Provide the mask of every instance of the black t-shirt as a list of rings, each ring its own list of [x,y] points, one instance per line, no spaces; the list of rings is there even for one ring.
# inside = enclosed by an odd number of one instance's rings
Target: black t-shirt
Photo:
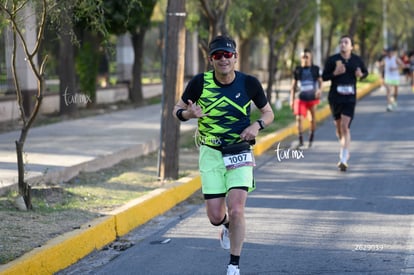
[[[329,101],[336,102],[356,102],[356,85],[357,79],[355,75],[355,72],[358,67],[362,70],[363,76],[361,79],[366,77],[368,75],[368,71],[364,63],[360,57],[352,53],[351,56],[347,61],[338,53],[329,57],[325,64],[323,72],[322,77],[324,81],[331,80],[331,85],[328,97]],[[335,69],[337,60],[345,64],[346,72],[340,75],[334,76],[333,73]]]
[[[294,73],[294,78],[299,84],[297,88],[299,95],[299,99],[306,101],[311,101],[316,99],[316,91],[319,85],[317,81],[320,76],[321,78],[320,72],[320,68],[314,64],[310,66],[296,66]]]
[[[213,78],[216,85],[223,88],[228,87],[233,89],[236,85],[236,81],[239,85],[242,77],[243,79],[246,91],[248,96],[255,104],[259,109],[263,108],[268,102],[261,84],[256,77],[242,73],[238,71],[235,71],[236,75],[235,79],[232,83],[225,85],[217,81],[215,77],[213,71]],[[200,73],[192,78],[187,85],[184,92],[182,96],[182,99],[186,104],[189,98],[192,102],[196,102],[200,97],[203,90],[204,78],[204,73]]]

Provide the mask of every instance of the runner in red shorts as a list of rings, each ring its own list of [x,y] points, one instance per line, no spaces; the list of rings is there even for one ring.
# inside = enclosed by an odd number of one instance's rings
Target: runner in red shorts
[[[291,107],[295,116],[298,129],[298,135],[299,141],[298,148],[303,147],[304,146],[303,139],[303,120],[309,113],[310,129],[308,148],[311,147],[313,142],[316,127],[315,110],[318,103],[319,105],[322,88],[322,78],[320,72],[320,68],[312,63],[312,55],[310,49],[305,49],[301,55],[301,66],[297,66],[294,72],[294,76],[290,93],[290,101]]]

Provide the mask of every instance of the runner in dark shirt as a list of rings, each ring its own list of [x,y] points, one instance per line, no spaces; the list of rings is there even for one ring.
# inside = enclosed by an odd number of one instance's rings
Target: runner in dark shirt
[[[357,79],[364,79],[368,74],[367,68],[360,57],[352,53],[353,45],[350,36],[342,36],[340,40],[340,53],[330,56],[326,62],[322,76],[324,81],[330,80],[331,84],[328,99],[336,128],[336,133],[340,143],[340,159],[337,165],[341,171],[345,171],[348,167],[349,149],[351,138],[350,127],[354,114],[356,102],[356,85]]]
[[[248,115],[250,112],[250,100],[260,109],[264,107],[268,102],[260,82],[256,78],[235,70],[235,78],[231,84],[221,84],[215,77],[214,71],[209,71],[204,73],[196,75],[188,84],[181,98],[184,103],[189,101],[196,102],[204,109],[204,113],[208,113],[210,115],[198,118],[198,143],[214,147],[221,147],[241,141],[240,136],[244,129],[250,125],[250,119]]]
[[[296,121],[298,132],[299,143],[297,147],[300,148],[304,145],[303,140],[303,119],[307,117],[309,118],[310,128],[308,147],[311,147],[314,139],[314,135],[316,128],[316,107],[319,103],[322,90],[322,79],[319,66],[314,65],[312,61],[312,54],[309,49],[305,49],[301,55],[301,65],[296,67],[293,78],[290,93],[290,106],[293,112],[296,117]]]
[[[254,141],[260,130],[273,121],[274,115],[260,82],[254,77],[234,70],[237,59],[236,42],[228,36],[218,36],[209,43],[209,60],[214,69],[194,77],[188,84],[183,95],[174,108],[173,115],[182,121],[197,119],[199,135],[198,142],[200,143],[199,168],[201,176],[202,190],[206,203],[206,212],[211,223],[216,226],[222,226],[220,237],[220,244],[225,249],[230,249],[230,259],[227,269],[227,274],[240,274],[239,263],[242,247],[245,236],[245,223],[244,212],[248,192],[255,188],[253,173],[254,160],[250,144]],[[250,105],[253,101],[261,113],[260,119],[250,122]]]

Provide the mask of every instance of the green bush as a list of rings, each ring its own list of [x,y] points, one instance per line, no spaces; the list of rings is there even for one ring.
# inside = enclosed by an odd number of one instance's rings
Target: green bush
[[[79,76],[79,82],[82,93],[89,96],[93,103],[97,102],[96,101],[96,81],[98,73],[98,55],[93,49],[90,43],[84,43],[80,49],[78,56],[76,58],[76,70]]]

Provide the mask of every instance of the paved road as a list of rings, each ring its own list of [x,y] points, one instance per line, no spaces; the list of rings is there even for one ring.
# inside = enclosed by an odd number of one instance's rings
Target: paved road
[[[297,154],[288,151],[289,143],[280,144],[279,155],[273,149],[260,157],[256,168],[257,190],[250,195],[247,204],[246,216],[248,225],[246,240],[241,260],[241,274],[414,274],[414,166],[413,162],[414,142],[414,95],[407,85],[401,88],[398,112],[386,113],[384,92],[377,90],[357,104],[356,117],[352,125],[352,145],[349,171],[345,173],[337,171],[338,149],[331,118],[319,126],[314,147]],[[123,237],[123,239],[135,242],[134,246],[122,252],[101,251],[93,254],[58,274],[224,274],[229,253],[221,249],[217,238],[219,229],[210,225],[205,215],[204,207],[200,205],[181,209],[182,215],[163,216]],[[167,239],[171,241],[162,245],[158,242]],[[281,159],[282,154],[290,159]]]

